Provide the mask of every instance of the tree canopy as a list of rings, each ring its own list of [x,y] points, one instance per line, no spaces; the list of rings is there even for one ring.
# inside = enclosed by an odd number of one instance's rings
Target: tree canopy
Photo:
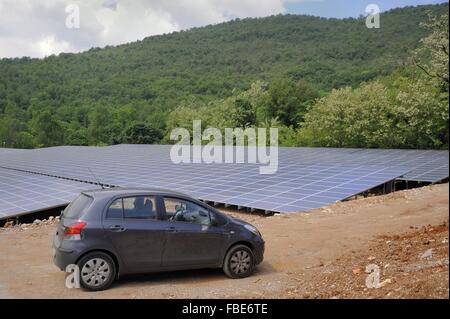
[[[201,119],[205,127],[267,127],[275,125],[280,128],[280,143],[287,146],[306,145],[337,146],[435,148],[448,147],[448,120],[444,104],[448,102],[448,22],[439,17],[448,13],[448,4],[398,8],[382,14],[382,28],[366,29],[364,18],[332,19],[298,15],[280,15],[263,18],[245,19],[148,38],[136,42],[113,47],[95,48],[80,54],[62,54],[42,59],[0,59],[0,142],[2,146],[27,148],[60,145],[100,145],[120,143],[167,143],[170,130],[175,127],[192,127],[192,120]]]

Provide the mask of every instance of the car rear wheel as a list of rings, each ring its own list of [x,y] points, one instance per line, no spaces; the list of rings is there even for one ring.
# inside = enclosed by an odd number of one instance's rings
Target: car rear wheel
[[[115,264],[111,257],[107,254],[102,252],[94,252],[88,254],[79,260],[78,265],[80,272],[80,282],[82,287],[88,290],[94,291],[98,291],[106,289],[111,285],[115,278],[116,274],[116,269]]]
[[[225,258],[223,269],[226,275],[231,278],[242,278],[250,276],[253,272],[254,268],[254,258],[252,250],[248,246],[242,245],[236,245],[229,250]]]

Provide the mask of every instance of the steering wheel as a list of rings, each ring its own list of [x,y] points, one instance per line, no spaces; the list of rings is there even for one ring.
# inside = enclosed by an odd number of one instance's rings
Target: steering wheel
[[[183,214],[187,211],[181,207],[177,209],[175,213],[170,219],[171,220],[180,221],[178,220],[183,220]]]

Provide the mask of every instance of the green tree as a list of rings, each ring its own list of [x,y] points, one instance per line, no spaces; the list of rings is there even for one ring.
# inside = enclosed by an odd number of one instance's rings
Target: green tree
[[[17,141],[17,136],[21,129],[20,121],[9,116],[2,116],[4,117],[0,117],[0,143],[1,147],[16,147]]]
[[[236,112],[232,115],[232,119],[238,128],[239,127],[246,128],[252,126],[256,124],[256,115],[252,105],[251,104],[248,100],[240,99],[236,99],[234,103],[235,111]]]
[[[26,124],[26,112],[21,109],[14,103],[8,102],[6,105],[3,115],[0,115],[0,147],[30,148],[35,147],[35,141],[33,136],[29,133],[28,128]]]
[[[52,113],[50,110],[45,110],[35,115],[31,123],[32,132],[35,137],[37,145],[40,147],[44,147],[62,145],[64,140],[64,132],[62,127],[60,123]]]
[[[421,46],[415,50],[413,57],[416,66],[422,70],[428,76],[437,82],[439,86],[441,86],[443,92],[448,92],[449,86],[449,18],[448,13],[438,17],[430,16],[428,22],[420,24],[423,26],[429,31],[429,35],[421,40]]]
[[[448,148],[448,101],[442,101],[437,89],[422,80],[401,77],[386,85],[377,81],[365,84],[356,89],[348,88],[335,90],[328,96],[321,99],[305,117],[304,127],[300,130],[301,143],[305,145],[318,146],[341,147],[407,148]]]
[[[101,104],[97,104],[94,108],[89,115],[88,134],[88,140],[90,145],[110,144],[111,140],[111,127],[113,124],[113,117],[109,109],[105,106]]]
[[[68,132],[65,144],[70,145],[87,146],[88,144],[88,131],[86,128],[82,127],[78,127],[70,130],[68,130]]]
[[[292,80],[282,79],[271,84],[268,91],[270,98],[266,106],[268,116],[271,118],[278,118],[283,125],[288,126],[298,127],[303,120],[305,114],[310,106],[318,96],[318,92],[310,85],[307,82],[303,81],[296,82]]]
[[[392,147],[396,145],[396,134],[393,130],[393,123],[392,104],[389,99],[387,88],[382,84],[378,82],[373,82],[356,89],[346,88],[332,91],[330,95],[319,100],[305,117],[305,122],[301,132],[303,143],[307,145],[317,146],[340,147]]]
[[[145,124],[139,123],[131,126],[125,130],[122,136],[122,143],[137,144],[153,144],[159,142],[162,137],[162,131]]]
[[[35,141],[34,136],[30,133],[26,131],[22,131],[17,134],[16,141],[14,147],[18,148],[27,149],[31,149],[35,147]]]
[[[397,146],[412,148],[443,148],[448,149],[449,131],[449,108],[448,99],[442,99],[438,89],[427,81],[421,79],[414,81],[407,79],[406,84],[399,90],[394,99],[392,112],[395,116],[395,127],[392,128],[396,133],[396,138],[402,140]]]

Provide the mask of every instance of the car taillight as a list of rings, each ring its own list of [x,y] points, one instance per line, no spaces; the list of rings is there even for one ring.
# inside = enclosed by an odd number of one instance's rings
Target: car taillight
[[[81,238],[81,232],[83,228],[87,225],[87,223],[83,221],[78,221],[78,222],[64,228],[64,237],[65,239],[76,240],[80,240]]]

